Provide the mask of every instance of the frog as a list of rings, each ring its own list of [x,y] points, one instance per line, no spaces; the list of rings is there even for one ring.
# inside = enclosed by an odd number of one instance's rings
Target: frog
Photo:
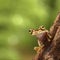
[[[51,38],[51,34],[50,36],[49,32],[44,26],[40,26],[37,30],[31,29],[29,31],[30,34],[37,37],[38,38],[37,43],[38,41],[38,47],[34,47],[34,50],[38,53],[42,51],[43,49],[44,51],[44,48],[48,46],[50,44],[52,36]]]

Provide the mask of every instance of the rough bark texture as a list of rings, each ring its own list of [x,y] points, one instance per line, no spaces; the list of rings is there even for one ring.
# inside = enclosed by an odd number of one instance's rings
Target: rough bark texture
[[[52,41],[54,37],[58,28],[60,25],[60,13],[59,13],[56,18],[51,28],[50,29],[50,33],[52,36]]]
[[[60,60],[60,12],[57,17],[56,18],[56,19],[53,24],[52,27],[51,27],[49,32],[52,38],[51,37],[51,41],[50,46],[49,44],[47,48],[46,46],[44,50],[43,48],[42,51],[36,54],[36,55],[33,60]],[[46,44],[48,44],[47,42]],[[42,38],[43,38],[43,37],[42,36]],[[45,39],[45,38],[44,37],[44,39]]]

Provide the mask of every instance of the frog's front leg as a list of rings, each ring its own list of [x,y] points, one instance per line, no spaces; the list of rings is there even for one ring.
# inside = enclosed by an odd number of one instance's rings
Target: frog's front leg
[[[37,53],[41,52],[42,48],[43,50],[44,44],[39,40],[38,39],[38,44],[39,46],[38,47],[34,47],[34,49]]]

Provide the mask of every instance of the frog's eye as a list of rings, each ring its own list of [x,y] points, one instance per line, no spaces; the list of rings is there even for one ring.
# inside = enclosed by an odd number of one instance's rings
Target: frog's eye
[[[33,33],[33,29],[29,29],[29,33],[32,34]]]
[[[40,26],[39,29],[41,30],[45,30],[45,27],[44,26]]]
[[[42,24],[41,28],[45,28]]]

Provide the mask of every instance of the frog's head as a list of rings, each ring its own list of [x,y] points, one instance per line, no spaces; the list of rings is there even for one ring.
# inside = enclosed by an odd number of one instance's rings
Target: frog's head
[[[39,30],[30,29],[29,32],[31,34],[36,36],[40,34],[44,33],[45,29],[45,27],[41,26],[37,29]]]

